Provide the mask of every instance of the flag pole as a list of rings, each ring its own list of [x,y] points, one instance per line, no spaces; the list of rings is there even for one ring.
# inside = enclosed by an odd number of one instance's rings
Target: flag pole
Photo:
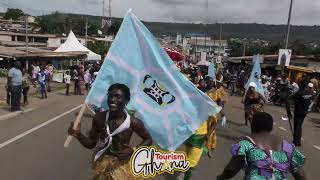
[[[76,119],[73,124],[73,129],[76,129],[80,123],[81,120],[83,116],[84,112],[86,108],[86,104],[82,104],[81,110],[80,111]],[[67,148],[68,148],[73,136],[72,135],[68,135],[68,136],[65,141],[64,143],[64,147]]]

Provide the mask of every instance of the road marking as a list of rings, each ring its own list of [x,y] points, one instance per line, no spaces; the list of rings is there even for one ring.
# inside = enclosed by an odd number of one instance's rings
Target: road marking
[[[64,116],[81,107],[83,105],[80,105],[63,113],[43,123],[38,125],[37,126],[18,135],[13,138],[10,139],[0,144],[0,149],[12,143],[17,140],[18,140],[27,135],[51,123]]]
[[[313,145],[313,147],[314,147],[319,150],[320,150],[320,146]]]
[[[25,113],[35,110],[35,108],[31,108],[33,109],[27,109],[22,111],[18,111],[10,113],[0,116],[0,121],[6,120],[20,115],[24,113]]]
[[[283,127],[277,127],[280,129],[284,131],[286,131],[288,130]]]

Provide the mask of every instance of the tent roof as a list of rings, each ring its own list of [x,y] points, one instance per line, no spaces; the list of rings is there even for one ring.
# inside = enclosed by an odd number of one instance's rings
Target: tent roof
[[[101,60],[101,55],[99,55],[93,52],[81,44],[76,37],[72,31],[71,30],[66,41],[60,47],[55,50],[55,52],[86,52],[88,53],[87,58],[87,60]]]
[[[210,62],[206,61],[200,61],[195,65],[202,66],[209,66],[210,64]]]

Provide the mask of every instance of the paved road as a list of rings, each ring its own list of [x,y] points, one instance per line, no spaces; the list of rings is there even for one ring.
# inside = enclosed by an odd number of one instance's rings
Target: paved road
[[[23,115],[8,120],[0,121],[0,163],[1,161],[0,176],[0,180],[71,180],[69,179],[83,180],[90,179],[90,165],[91,151],[84,148],[75,141],[72,142],[69,148],[63,148],[63,143],[66,137],[66,130],[69,125],[70,121],[74,119],[79,108],[73,111],[70,111],[79,106],[83,101],[83,97],[79,96],[65,96],[59,93],[49,97],[51,102]],[[229,101],[226,106],[226,112],[228,120],[227,127],[225,128],[218,127],[218,146],[213,159],[204,157],[196,170],[192,179],[215,179],[216,174],[220,173],[230,158],[229,150],[232,143],[242,136],[249,134],[249,128],[243,125],[243,108],[239,97],[230,97]],[[304,138],[302,152],[306,154],[307,158],[307,162],[305,168],[309,179],[317,179],[320,174],[316,165],[320,160],[320,142],[318,138],[320,134],[319,130],[320,126],[320,116],[319,119],[307,119],[304,125]],[[284,109],[273,106],[267,106],[265,109],[273,115],[275,120],[274,133],[287,139],[291,139],[291,133],[289,129],[288,122],[282,121],[280,117],[284,115]],[[86,115],[83,120],[83,132],[87,132],[90,126],[91,119],[89,115],[91,113],[86,111]],[[154,179],[173,179],[173,177],[162,175]],[[240,172],[234,179],[241,179],[243,172]],[[134,138],[133,143],[137,142],[137,138]],[[14,138],[12,142],[7,140]]]

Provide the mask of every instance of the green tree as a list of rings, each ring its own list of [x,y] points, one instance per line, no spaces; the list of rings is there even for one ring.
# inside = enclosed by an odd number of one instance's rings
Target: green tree
[[[88,23],[88,35],[96,35],[99,29],[99,28],[96,24],[90,23]]]
[[[115,24],[114,22],[108,30],[108,34],[115,35],[116,35],[119,29],[120,29],[121,23],[115,22]]]
[[[229,41],[228,43],[231,50],[230,55],[230,56],[235,57],[242,56],[243,54],[243,48],[244,50],[243,45],[242,43]]]
[[[302,42],[298,40],[294,40],[291,44],[289,48],[292,49],[292,53],[296,55],[307,55],[308,53],[308,49]]]
[[[107,43],[101,41],[98,41],[94,42],[88,42],[88,46],[87,44],[88,49],[89,49],[94,52],[98,54],[102,55],[102,57],[106,55],[110,47]]]
[[[24,12],[20,9],[8,8],[4,16],[4,19],[8,20],[10,19],[15,20],[19,20],[20,17],[24,16]]]
[[[40,17],[38,21],[39,21],[39,26],[41,27],[41,31],[47,33],[57,34],[68,33],[68,28],[70,27],[66,25],[69,23],[65,23],[65,22],[67,18],[62,14],[56,11],[57,12],[52,13],[52,14]]]

